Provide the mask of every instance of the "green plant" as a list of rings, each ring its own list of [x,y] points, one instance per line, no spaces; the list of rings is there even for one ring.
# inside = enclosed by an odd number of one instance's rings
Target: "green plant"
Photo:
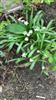
[[[41,3],[45,3],[49,4],[55,1],[53,0],[23,0],[23,3],[29,4],[32,3],[37,3],[35,4]]]
[[[41,0],[44,2],[48,4],[52,3],[53,2],[55,1],[53,0]]]
[[[16,45],[17,49],[16,48],[16,53],[17,55],[21,54],[18,58],[14,58],[15,62],[18,63],[25,63],[23,64],[27,67],[29,66],[31,70],[34,68],[36,63],[40,63],[40,64],[42,67],[42,72],[45,71],[46,71],[45,66],[48,62],[50,64],[49,67],[50,65],[53,70],[56,70],[56,33],[53,29],[52,24],[53,20],[50,21],[47,26],[44,26],[44,21],[42,17],[43,16],[43,12],[41,11],[37,12],[37,13],[34,17],[33,14],[33,9],[29,18],[28,16],[28,20],[27,21],[21,18],[18,19],[19,22],[15,23],[10,23],[10,24],[5,26],[2,30],[2,32],[5,34],[1,34],[0,37],[0,46],[3,46],[1,47],[6,46],[10,52],[11,49],[12,51],[13,46]],[[10,61],[14,61],[12,60],[14,59],[10,60]]]

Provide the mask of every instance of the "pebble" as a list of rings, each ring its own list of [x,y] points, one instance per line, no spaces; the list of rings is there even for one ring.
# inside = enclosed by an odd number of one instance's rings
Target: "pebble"
[[[0,93],[2,93],[2,86],[0,86]]]

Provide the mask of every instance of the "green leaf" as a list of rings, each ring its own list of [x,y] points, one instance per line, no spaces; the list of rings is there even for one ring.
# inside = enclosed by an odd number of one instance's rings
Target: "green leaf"
[[[53,56],[51,54],[48,60],[50,64],[51,62],[51,65],[54,61]]]
[[[41,73],[48,77],[49,75],[49,73],[45,70]]]
[[[53,57],[54,59],[55,64],[56,62],[56,53],[54,53]]]
[[[10,51],[13,47],[14,46],[14,42],[13,42],[9,43],[8,47],[9,46],[8,50]]]
[[[25,25],[21,23],[14,23],[10,24],[6,26],[6,30],[11,33],[21,33],[25,31],[26,31]]]
[[[43,15],[42,10],[38,12],[37,13],[34,18],[33,21],[34,27],[36,24],[36,22],[39,26],[39,21],[40,21]]]
[[[45,32],[42,36],[41,45],[40,49],[42,49],[45,37]]]
[[[44,0],[45,3],[50,4],[52,2],[54,2],[54,0]]]
[[[29,54],[28,56],[29,58],[33,55],[36,50],[36,48],[34,48]]]
[[[46,51],[43,51],[43,59],[51,57],[50,56],[50,52],[48,50],[44,50]]]
[[[16,51],[17,55],[18,54],[22,47],[23,43],[24,42],[21,42],[18,47]]]
[[[16,63],[16,64],[19,63],[25,59],[23,58],[17,58]]]
[[[56,71],[56,66],[54,64],[52,67],[51,65],[51,70]]]
[[[36,61],[32,62],[32,63],[30,67],[30,70],[33,70],[34,66],[35,68]]]
[[[52,19],[48,24],[47,27],[47,29],[51,28],[53,21]]]

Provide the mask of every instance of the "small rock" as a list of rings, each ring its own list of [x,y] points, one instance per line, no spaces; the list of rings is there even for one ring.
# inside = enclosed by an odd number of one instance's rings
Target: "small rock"
[[[2,86],[0,86],[0,93],[2,93]]]

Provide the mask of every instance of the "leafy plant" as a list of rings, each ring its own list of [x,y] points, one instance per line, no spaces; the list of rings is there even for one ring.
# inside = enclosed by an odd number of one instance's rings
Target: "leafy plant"
[[[51,68],[56,70],[56,33],[53,29],[52,24],[53,20],[50,21],[47,26],[44,26],[44,21],[42,17],[43,17],[43,12],[41,11],[37,12],[37,13],[34,17],[33,12],[32,10],[30,17],[28,17],[28,20],[25,20],[21,18],[18,19],[19,22],[15,23],[10,23],[10,24],[5,26],[2,31],[3,32],[5,33],[3,34],[1,34],[0,37],[0,46],[3,46],[1,47],[5,46],[10,50],[8,51],[12,50],[13,46],[16,45],[17,49],[16,48],[16,53],[17,55],[21,54],[18,58],[14,58],[14,60],[16,63],[25,63],[23,64],[27,67],[29,66],[31,70],[34,68],[36,63],[40,63],[40,64],[42,67],[42,71],[46,71],[45,66],[48,62],[50,65],[48,65],[52,67]],[[13,59],[11,60],[12,62],[13,60]]]
[[[23,3],[29,4],[32,3],[38,4],[39,3],[45,3],[49,4],[55,1],[53,0],[23,0]]]
[[[55,1],[53,0],[44,0],[42,1],[48,4],[49,4],[51,3]]]

